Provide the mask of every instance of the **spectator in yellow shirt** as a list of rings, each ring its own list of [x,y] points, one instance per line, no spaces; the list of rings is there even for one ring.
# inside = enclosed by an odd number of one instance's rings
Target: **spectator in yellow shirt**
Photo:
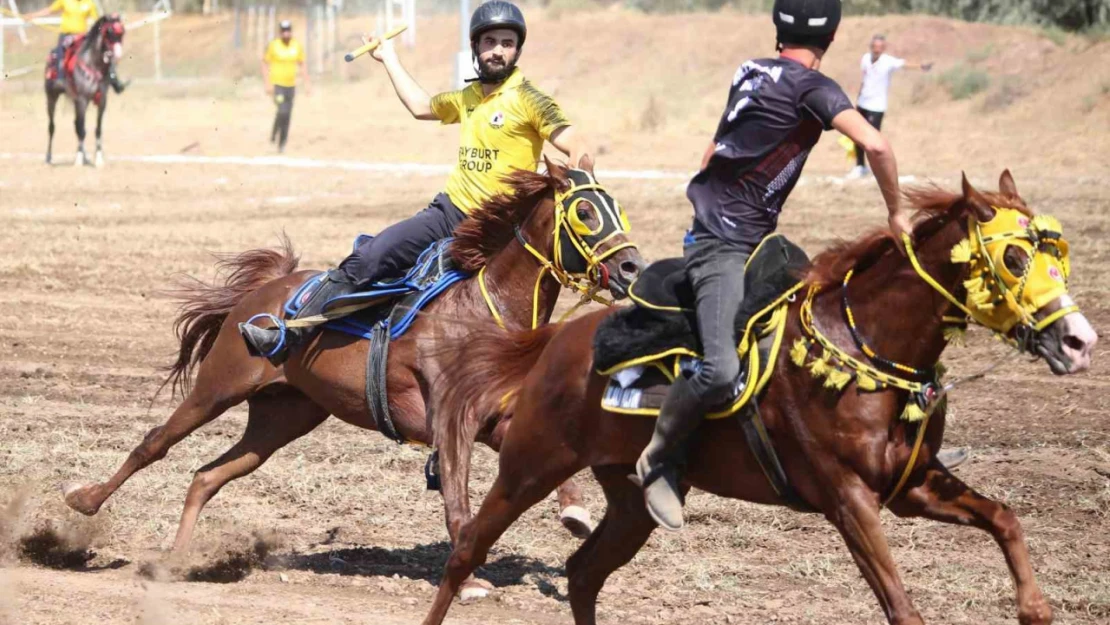
[[[65,51],[77,36],[86,33],[90,23],[98,18],[99,14],[95,0],[55,0],[52,4],[40,10],[24,15],[24,19],[29,21],[61,12],[60,32],[54,53],[56,77],[61,77],[63,73],[62,65],[64,60]],[[115,59],[113,59],[109,73],[109,82],[117,94],[122,92],[126,86],[119,79],[115,71]]]
[[[273,95],[277,110],[271,134],[271,143],[277,142],[279,152],[283,152],[287,141],[294,97],[298,65],[302,70],[306,94],[310,91],[309,78],[305,61],[305,54],[302,45],[292,37],[292,26],[290,21],[285,20],[280,23],[280,38],[271,41],[266,50],[262,63],[263,76],[266,86],[266,93]]]

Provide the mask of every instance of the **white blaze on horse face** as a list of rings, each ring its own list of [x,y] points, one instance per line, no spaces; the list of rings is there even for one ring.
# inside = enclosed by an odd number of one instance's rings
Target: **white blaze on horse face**
[[[1073,312],[1063,317],[1059,322],[1062,326],[1061,350],[1071,361],[1070,373],[1077,373],[1089,370],[1093,349],[1098,340],[1098,335],[1085,316],[1079,312]],[[1075,304],[1069,296],[1063,295],[1060,302],[1062,307],[1071,306]]]

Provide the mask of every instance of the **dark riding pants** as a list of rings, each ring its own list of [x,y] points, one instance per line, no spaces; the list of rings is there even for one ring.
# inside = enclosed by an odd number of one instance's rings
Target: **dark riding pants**
[[[884,113],[872,111],[857,107],[858,112],[877,130],[881,130]],[[856,144],[856,154],[857,164],[862,168],[865,164],[865,151],[862,146]]]
[[[698,329],[702,345],[703,359],[700,370],[689,379],[690,388],[700,397],[703,405],[714,407],[733,401],[736,381],[740,368],[735,327],[735,320],[744,296],[744,276],[745,264],[750,254],[746,248],[720,239],[703,231],[689,237],[684,250],[686,273],[695,293],[696,299]]]
[[[54,50],[55,60],[55,67],[59,77],[64,76],[64,62],[65,50],[75,35],[64,33],[60,33]]]
[[[445,193],[439,193],[429,206],[412,217],[388,227],[358,248],[341,263],[339,267],[350,281],[361,287],[390,278],[400,277],[414,265],[420,254],[436,241],[452,236],[455,227],[466,218],[465,214],[453,204]]]
[[[288,136],[295,93],[295,87],[286,87],[274,85],[274,101],[277,107],[277,110],[272,131],[271,142],[278,140],[279,147],[284,148],[287,141]]]

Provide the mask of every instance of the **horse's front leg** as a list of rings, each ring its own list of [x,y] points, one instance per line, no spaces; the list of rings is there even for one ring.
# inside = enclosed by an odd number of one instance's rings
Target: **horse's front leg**
[[[917,483],[889,506],[896,515],[907,517],[923,517],[945,523],[974,526],[989,532],[1002,549],[1016,587],[1019,622],[1023,625],[1048,625],[1053,619],[1052,610],[1035,581],[1028,550],[1020,523],[1012,510],[1003,504],[984,497],[950,474],[940,462],[934,459]]]
[[[88,100],[83,97],[79,96],[74,99],[75,117],[75,129],[78,140],[78,146],[74,164],[76,166],[80,166],[89,164],[84,149],[84,142],[86,135],[86,131],[85,118],[88,104]]]
[[[880,522],[878,498],[856,475],[843,475],[835,489],[833,503],[824,511],[827,519],[835,525],[844,539],[862,574],[879,600],[888,621],[893,625],[923,625],[924,621],[912,604],[903,586],[892,557]]]
[[[51,165],[52,159],[52,143],[55,131],[55,117],[56,107],[60,94],[56,91],[51,89],[51,85],[48,80],[46,88],[48,120],[48,145],[46,153],[46,163]]]
[[[102,144],[102,127],[104,115],[107,103],[107,89],[102,89],[101,97],[97,105],[98,113],[97,111],[96,141],[96,151],[93,164],[97,167],[103,167],[104,163]]]

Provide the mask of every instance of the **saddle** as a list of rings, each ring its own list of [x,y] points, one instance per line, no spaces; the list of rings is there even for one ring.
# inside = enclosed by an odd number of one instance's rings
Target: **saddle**
[[[607,411],[656,416],[670,384],[679,375],[697,370],[701,363],[702,346],[697,332],[694,292],[687,279],[683,259],[672,258],[657,262],[648,267],[630,288],[629,297],[635,304],[608,317],[597,330],[594,341],[594,367],[599,374],[611,376],[602,404]],[[785,324],[787,303],[802,286],[799,276],[810,261],[803,250],[781,235],[770,235],[758,246],[745,265],[745,297],[736,316],[735,338],[742,365],[735,403],[722,412],[708,417],[719,418],[735,414],[766,384],[773,363],[777,357]]]
[[[82,33],[73,35],[62,44],[61,59],[58,58],[58,52],[56,48],[50,51],[46,62],[45,77],[47,81],[58,80],[64,81],[66,76],[72,75],[75,69],[77,60],[77,54],[86,35]],[[61,61],[62,75],[58,73],[59,61]]]
[[[693,373],[701,366],[702,347],[697,333],[694,292],[686,277],[684,259],[674,258],[653,263],[630,288],[630,297],[636,305],[609,316],[596,331],[594,345],[594,368],[599,374],[609,376],[601,402],[602,409],[613,413],[657,417],[671,385],[678,376]],[[791,485],[775,451],[773,442],[760,416],[756,398],[768,384],[781,349],[790,304],[805,284],[798,279],[810,260],[801,249],[779,234],[763,240],[745,264],[745,296],[735,319],[736,342],[741,364],[731,403],[705,415],[706,419],[720,419],[737,415],[747,445],[771,485],[789,507],[799,511],[813,511]]]
[[[405,334],[411,327],[420,311],[451,286],[470,276],[454,265],[450,252],[452,238],[435,242],[419,256],[415,265],[402,277],[373,284],[364,291],[333,298],[326,303],[322,314],[330,319],[322,325],[327,329],[345,333],[371,342],[367,360],[366,393],[369,410],[380,432],[398,443],[408,442],[397,432],[390,415],[386,380],[389,343]],[[324,279],[323,273],[306,281],[283,306],[286,317],[293,317]],[[360,235],[353,244],[356,250],[371,235]]]

